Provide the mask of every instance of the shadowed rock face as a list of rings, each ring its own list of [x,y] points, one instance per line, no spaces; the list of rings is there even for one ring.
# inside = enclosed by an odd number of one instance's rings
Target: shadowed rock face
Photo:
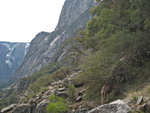
[[[14,74],[12,80],[13,81],[23,77],[31,75],[36,72],[40,70],[41,68],[45,66],[50,62],[51,62],[55,54],[56,55],[58,51],[58,50],[62,43],[65,39],[73,37],[73,34],[75,34],[79,28],[84,27],[91,17],[89,10],[96,4],[94,0],[66,0],[62,9],[59,21],[55,31],[51,32],[52,33],[42,32],[40,33],[36,35],[36,36],[32,41],[26,56],[25,55],[25,59],[22,64],[19,68]]]
[[[4,82],[8,81],[11,77],[12,73],[18,68],[24,59],[24,57],[27,51],[27,49],[29,45],[28,43],[16,43],[4,42],[0,42],[0,82]]]

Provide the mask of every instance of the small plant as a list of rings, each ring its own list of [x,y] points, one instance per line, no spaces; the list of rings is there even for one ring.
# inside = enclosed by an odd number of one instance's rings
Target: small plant
[[[48,104],[46,109],[47,113],[66,113],[68,109],[68,106],[65,100],[65,99],[62,98],[54,95],[52,95],[51,97],[50,95],[49,101],[50,99],[50,103]]]

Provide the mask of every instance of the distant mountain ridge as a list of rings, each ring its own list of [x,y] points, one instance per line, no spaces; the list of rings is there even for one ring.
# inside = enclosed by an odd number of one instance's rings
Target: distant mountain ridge
[[[4,82],[8,81],[11,77],[11,76],[20,65],[24,59],[25,54],[26,55],[29,45],[29,43],[19,43],[13,42],[15,43],[0,41],[0,82]]]

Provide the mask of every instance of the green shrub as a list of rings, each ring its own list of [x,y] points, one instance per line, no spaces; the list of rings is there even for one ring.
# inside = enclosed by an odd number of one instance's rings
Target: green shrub
[[[50,103],[48,104],[46,109],[47,113],[66,113],[68,109],[68,106],[65,100],[65,99],[62,98],[54,95],[52,95],[51,97],[50,95],[49,101],[50,99]]]
[[[72,102],[76,101],[75,100],[76,89],[75,89],[74,85],[68,85],[69,90],[68,90],[67,94],[68,92],[69,100]]]
[[[81,67],[83,71],[81,74],[81,79],[85,81],[86,85],[88,85],[88,95],[90,99],[94,99],[98,97],[100,97],[100,93],[102,85],[104,85],[106,83],[108,79],[111,75],[111,70],[113,66],[114,62],[112,60],[111,55],[103,53],[98,52],[94,54],[89,54],[88,56],[84,57],[83,62],[81,66]]]
[[[70,70],[68,67],[61,67],[61,68],[52,74],[52,78],[55,80],[60,80],[64,79],[67,75],[69,75],[71,71]]]
[[[34,83],[30,84],[27,90],[29,94],[28,95],[30,94],[33,95],[43,90],[44,88],[45,90],[45,86],[46,87],[52,83],[53,82],[54,82],[53,78],[49,75],[42,75],[44,76],[39,77]]]
[[[83,58],[83,63],[81,60],[81,64],[82,74],[81,79],[85,81],[87,85],[88,89],[88,94],[90,98],[92,97],[96,98],[96,97],[100,98],[100,92],[103,85],[107,84],[111,84],[112,78],[117,82],[117,86],[121,89],[126,88],[122,86],[125,86],[130,83],[134,84],[140,82],[144,81],[146,77],[148,78],[149,71],[145,69],[147,69],[146,63],[150,62],[150,53],[149,55],[150,47],[150,40],[149,35],[150,37],[149,28],[150,23],[149,16],[148,12],[150,11],[150,8],[147,6],[150,5],[150,1],[146,0],[136,1],[138,0],[119,0],[112,2],[112,0],[103,0],[100,4],[96,6],[90,11],[93,16],[93,20],[92,18],[88,23],[84,41],[85,47],[93,51],[86,54]]]

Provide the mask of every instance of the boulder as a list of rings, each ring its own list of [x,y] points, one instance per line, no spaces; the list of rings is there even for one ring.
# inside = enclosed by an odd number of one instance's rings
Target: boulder
[[[138,105],[142,103],[143,99],[142,95],[141,97],[140,95],[137,100],[137,103],[136,104]]]
[[[48,105],[49,101],[48,100],[44,100],[38,104],[35,109],[32,113],[46,113],[46,106]]]
[[[0,111],[0,113],[4,113],[12,111],[17,105],[18,104],[13,104],[9,106],[4,108]]]
[[[56,91],[55,94],[57,96],[64,97],[62,98],[67,98],[68,96],[67,91],[60,92]]]
[[[17,105],[16,108],[13,109],[12,113],[32,113],[31,110],[31,105],[29,104],[19,104],[21,105]]]
[[[88,113],[89,109],[85,108],[82,108],[75,110],[74,113]]]
[[[59,88],[58,90],[59,92],[66,91],[67,90],[64,86],[63,88]]]
[[[144,104],[140,106],[137,108],[139,112],[139,110],[140,110],[144,112],[146,112],[147,108],[146,109],[146,104],[144,102]]]
[[[83,95],[86,90],[84,89],[78,92],[78,96],[83,96]]]
[[[121,100],[116,100],[118,101],[115,101],[109,104],[102,105],[93,109],[87,113],[130,113],[131,112],[130,108],[125,102]]]
[[[55,95],[58,96],[65,98],[69,97],[68,96],[67,92],[67,88],[59,88],[59,89],[55,91]]]
[[[82,100],[82,96],[80,96],[76,98],[76,102],[81,102]]]

